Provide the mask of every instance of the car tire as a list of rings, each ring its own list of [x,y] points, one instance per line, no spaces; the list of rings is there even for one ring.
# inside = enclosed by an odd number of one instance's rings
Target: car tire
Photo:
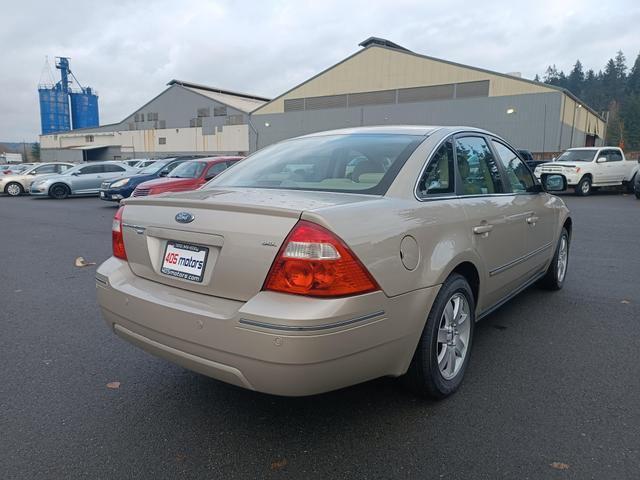
[[[635,194],[636,198],[640,200],[640,191],[636,190]]]
[[[544,277],[541,279],[540,284],[543,288],[550,290],[558,290],[562,289],[565,281],[569,263],[570,241],[570,236],[566,228],[563,227],[553,258]]]
[[[590,177],[583,177],[575,188],[576,195],[581,196],[589,196],[592,192],[592,182]]]
[[[56,199],[66,199],[70,194],[70,190],[68,186],[64,184],[60,183],[59,184],[55,184],[50,187],[49,192],[49,197]]]
[[[24,193],[24,189],[20,183],[16,182],[9,182],[5,187],[4,191],[7,195],[12,196],[19,196],[23,194]]]
[[[630,194],[637,193],[635,187],[636,178],[637,174],[634,174],[634,175],[629,182],[627,182],[625,187],[626,193]]]
[[[418,395],[435,399],[442,399],[454,393],[462,382],[469,360],[471,350],[475,320],[475,300],[470,285],[464,277],[458,274],[452,274],[443,284],[431,308],[423,331],[409,368],[403,379],[405,386]]]

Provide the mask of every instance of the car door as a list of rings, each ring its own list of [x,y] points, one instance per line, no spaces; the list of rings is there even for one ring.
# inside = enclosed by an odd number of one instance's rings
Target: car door
[[[607,166],[611,173],[611,182],[620,183],[624,180],[627,173],[627,169],[622,155],[620,151],[615,149],[609,149],[607,156]]]
[[[597,154],[595,158],[595,168],[593,174],[593,183],[600,184],[615,182],[615,165],[609,161],[609,157],[611,150],[605,149],[601,149]],[[603,160],[605,161],[598,161]]]
[[[98,188],[93,187],[97,181],[101,182],[101,176],[104,170],[104,164],[94,164],[92,165],[87,165],[83,167],[76,173],[72,175],[71,181],[72,193],[77,194],[90,193]]]
[[[554,251],[553,245],[556,221],[556,210],[550,207],[549,195],[541,190],[530,171],[524,163],[513,150],[500,140],[493,138],[492,144],[509,184],[509,189],[514,195],[514,201],[517,207],[522,209],[525,214],[525,238],[526,251],[521,260],[526,267],[529,277],[534,277],[543,270]]]
[[[457,192],[461,200],[468,222],[469,234],[473,239],[474,249],[484,263],[485,278],[481,282],[484,291],[483,304],[479,306],[479,312],[485,311],[505,298],[525,282],[528,274],[527,268],[521,260],[526,254],[526,219],[530,214],[528,204],[508,190],[508,184],[489,144],[487,136],[475,134],[462,134],[455,137],[456,166],[459,179]]]

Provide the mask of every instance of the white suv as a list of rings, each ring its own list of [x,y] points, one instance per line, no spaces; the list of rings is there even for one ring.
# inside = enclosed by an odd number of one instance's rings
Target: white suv
[[[568,186],[575,189],[576,194],[582,196],[589,195],[594,188],[606,186],[626,186],[629,192],[633,192],[635,177],[638,171],[639,163],[626,160],[623,151],[616,147],[587,147],[568,149],[553,162],[540,165],[535,169],[535,174],[539,179],[541,174],[548,173],[563,174],[567,180]]]

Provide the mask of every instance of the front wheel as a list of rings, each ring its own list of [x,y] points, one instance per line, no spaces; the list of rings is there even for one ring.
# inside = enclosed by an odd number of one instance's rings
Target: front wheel
[[[16,182],[10,182],[5,188],[5,193],[10,196],[18,196],[25,192],[23,188],[22,185]]]
[[[592,190],[592,183],[590,178],[588,177],[583,177],[575,188],[575,193],[579,196],[587,196],[591,194]]]
[[[545,275],[540,282],[543,287],[550,290],[559,290],[563,287],[568,267],[569,256],[570,238],[569,234],[566,228],[563,227],[559,241],[552,261]]]
[[[443,284],[431,308],[420,340],[408,371],[403,379],[406,385],[414,392],[422,396],[440,399],[447,397],[456,391],[461,383],[469,360],[475,320],[475,303],[472,291],[466,279],[460,275],[454,273]]]
[[[69,187],[64,184],[55,184],[49,189],[49,194],[52,198],[57,199],[64,199],[68,197],[70,193]]]

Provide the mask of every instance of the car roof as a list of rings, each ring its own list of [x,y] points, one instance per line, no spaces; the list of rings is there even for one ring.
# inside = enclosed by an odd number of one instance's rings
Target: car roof
[[[606,148],[607,149],[620,149],[619,147],[613,146],[602,146],[598,147],[573,147],[566,150],[589,150],[593,151],[602,149]]]
[[[190,160],[187,160],[185,163],[197,162],[214,163],[230,160],[240,160],[245,157],[239,156],[215,156],[217,157],[212,157],[198,158]]]
[[[321,132],[312,133],[298,138],[344,134],[342,135],[353,134],[388,134],[409,135],[428,136],[436,132],[442,133],[444,135],[462,131],[472,131],[482,133],[491,134],[490,132],[475,127],[461,126],[432,126],[410,125],[390,125],[388,126],[376,126],[358,127],[339,129]]]

